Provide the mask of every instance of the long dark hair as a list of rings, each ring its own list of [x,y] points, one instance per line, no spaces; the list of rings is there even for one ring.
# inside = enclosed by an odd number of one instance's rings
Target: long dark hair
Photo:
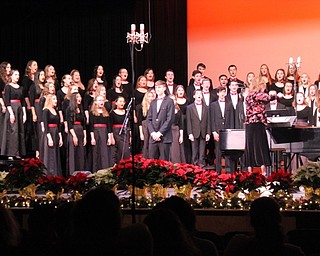
[[[34,82],[36,90],[37,95],[38,94],[41,94],[42,90],[40,87],[41,81],[40,83],[39,77],[41,72],[45,72],[42,70],[38,70],[35,74],[34,78]],[[42,83],[43,88],[44,87],[44,83]]]
[[[77,103],[77,99],[76,99],[78,94],[80,95],[80,93],[73,93],[70,96],[69,104],[69,108],[70,112],[71,120],[75,121],[77,111],[79,111],[79,113],[83,113],[82,105],[80,104],[79,106]]]
[[[8,62],[2,62],[0,65],[0,79],[5,83],[3,84],[7,84],[9,81],[10,80],[8,75],[7,74],[6,68],[8,64],[11,64]]]

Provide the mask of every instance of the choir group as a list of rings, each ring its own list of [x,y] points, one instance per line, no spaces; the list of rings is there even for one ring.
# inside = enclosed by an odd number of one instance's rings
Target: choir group
[[[152,68],[146,69],[143,75],[139,76],[134,87],[128,81],[128,71],[122,67],[114,78],[111,86],[107,85],[102,65],[94,67],[93,75],[86,86],[82,83],[79,71],[75,69],[58,81],[55,69],[52,65],[48,65],[42,70],[38,69],[37,61],[32,60],[27,63],[23,76],[9,64],[3,61],[0,65],[0,138],[1,156],[18,157],[29,155],[33,153],[43,161],[51,175],[67,175],[77,171],[95,171],[112,166],[122,159],[130,156],[132,150],[136,153],[142,153],[145,158],[158,158],[172,161],[173,163],[184,162],[195,164],[202,167],[215,164],[217,172],[222,170],[221,161],[223,157],[219,145],[219,130],[224,129],[244,129],[248,123],[256,122],[256,112],[249,109],[250,100],[245,100],[250,93],[251,86],[257,81],[264,84],[264,93],[268,96],[265,100],[263,110],[286,109],[290,115],[296,115],[298,122],[305,125],[320,126],[320,107],[318,95],[319,79],[312,84],[307,73],[300,73],[295,64],[290,64],[287,71],[278,68],[273,78],[266,63],[261,66],[257,77],[252,71],[248,73],[244,82],[237,78],[237,66],[231,64],[228,68],[228,75],[223,74],[219,76],[219,85],[214,85],[211,79],[205,76],[206,65],[199,62],[187,86],[174,84],[174,70],[168,69],[163,80],[156,80]],[[228,156],[225,156],[225,167],[227,171],[233,171],[234,167]],[[127,105],[133,106],[133,120],[127,116]],[[248,167],[254,164],[249,161]]]

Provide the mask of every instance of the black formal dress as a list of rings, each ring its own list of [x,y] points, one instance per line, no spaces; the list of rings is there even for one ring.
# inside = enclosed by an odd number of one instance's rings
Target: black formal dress
[[[108,134],[112,132],[112,128],[110,122],[110,117],[105,117],[101,114],[96,116],[91,113],[89,118],[90,122],[89,129],[90,133],[93,132],[95,137],[96,145],[92,145],[92,171],[95,172],[98,170],[106,168],[113,166],[114,163],[111,158],[111,148],[107,144]]]
[[[69,174],[72,175],[76,171],[85,171],[86,167],[85,163],[86,155],[84,143],[84,134],[86,131],[86,125],[85,116],[82,110],[78,113],[71,112],[70,107],[68,107],[66,111],[66,117],[69,131],[68,135],[68,166]],[[78,145],[76,147],[74,144],[72,134],[69,132],[73,129],[77,137],[78,141]]]
[[[45,131],[44,134],[44,138],[43,140],[44,144],[43,161],[44,163],[47,168],[47,175],[62,175],[60,155],[59,146],[59,133],[61,132],[60,125],[60,118],[58,113],[54,114],[48,109],[44,109],[43,112],[43,119]],[[47,135],[50,134],[53,141],[53,145],[51,148],[48,144],[48,140]]]
[[[26,155],[25,136],[23,121],[23,112],[22,108],[25,104],[22,89],[21,87],[15,88],[9,84],[5,87],[4,100],[5,104],[7,108],[11,105],[15,118],[15,122],[13,123],[10,122],[10,115],[8,110],[6,111],[3,129],[2,132],[2,136],[1,155],[12,156],[22,156]]]
[[[173,163],[183,163],[187,162],[185,160],[184,145],[182,142],[180,145],[179,141],[180,135],[180,130],[184,130],[184,128],[182,120],[182,115],[181,110],[177,110],[175,114],[175,118],[174,122],[172,126],[172,142],[170,156],[170,161]]]
[[[245,156],[244,163],[246,167],[261,167],[262,165],[269,166],[271,165],[271,161],[267,136],[265,128],[267,123],[267,117],[265,109],[265,105],[270,101],[269,95],[264,92],[259,91],[255,92],[249,92],[246,98],[246,129]]]
[[[25,142],[26,146],[26,152],[29,156],[34,155],[35,147],[34,142],[35,144],[35,138],[33,122],[32,117],[31,109],[28,109],[28,107],[26,104],[26,111],[27,119],[25,123],[24,124]],[[33,82],[28,76],[23,76],[22,80],[21,81],[21,85],[23,92],[23,97],[25,98],[29,98],[29,91]]]
[[[144,158],[149,158],[149,142],[150,136],[147,125],[147,119],[146,121],[147,114],[145,117],[143,114],[142,107],[141,105],[137,105],[136,107],[136,111],[138,122],[138,127],[142,126],[142,130],[144,139],[142,142],[142,154]],[[139,133],[139,137],[140,139],[140,135]]]
[[[5,119],[5,113],[2,112],[2,105],[0,105],[0,131],[3,131]],[[0,77],[0,98],[4,100],[3,97],[4,99],[4,93],[5,83]],[[2,137],[3,137],[0,133],[0,151],[1,153]]]
[[[185,157],[186,163],[192,163],[192,157],[191,142],[188,137],[188,133],[186,127],[187,127],[187,123],[186,116],[187,106],[189,105],[189,101],[187,99],[186,102],[184,104],[180,104],[178,103],[182,116],[182,122],[184,129],[183,134],[184,136],[183,141]]]
[[[130,155],[130,123],[129,121],[125,127],[124,124],[126,114],[120,115],[111,110],[110,115],[110,121],[115,141],[115,145],[113,148],[114,150],[112,155],[115,163],[120,163],[118,162],[122,159],[128,158]]]
[[[40,124],[41,120],[42,110],[40,107],[40,100],[41,90],[40,88],[36,88],[35,84],[33,83],[30,88],[29,93],[30,106],[33,107],[34,107],[37,117],[37,121],[36,122],[32,122],[33,126],[33,141],[32,145],[33,147],[33,151],[39,151],[40,144],[41,128]],[[32,114],[31,117],[32,119]]]

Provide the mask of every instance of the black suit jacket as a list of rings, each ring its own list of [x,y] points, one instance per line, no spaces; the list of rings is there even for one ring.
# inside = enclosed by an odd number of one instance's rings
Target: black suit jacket
[[[166,95],[175,94],[175,89],[176,91],[177,84],[174,83],[172,87],[173,87],[173,92],[171,93],[170,94],[169,87],[167,84],[166,91]]]
[[[215,102],[211,103],[210,107],[211,125],[211,131],[214,132],[219,132],[219,130],[224,129],[233,129],[234,127],[234,110],[231,102],[225,102],[224,118],[222,115],[222,111],[220,107],[220,105],[218,101]]]
[[[159,132],[164,135],[161,138],[164,143],[168,143],[172,142],[172,136],[171,127],[174,121],[175,115],[175,110],[174,103],[172,99],[166,96],[163,100],[159,110],[159,112],[157,112],[157,99],[156,99],[151,102],[147,117],[147,121],[149,134],[153,132]]]
[[[199,138],[201,134],[201,138],[205,138],[208,133],[210,136],[210,124],[209,117],[210,119],[209,112],[209,107],[204,104],[206,103],[202,103],[202,112],[201,121],[199,118],[195,103],[193,103],[189,105],[188,104],[186,113],[187,123],[187,131],[188,135],[193,133],[194,138]]]
[[[243,129],[245,128],[244,124],[246,117],[245,113],[246,111],[244,104],[244,98],[241,98],[238,102],[235,112],[235,116],[234,128],[237,129]]]

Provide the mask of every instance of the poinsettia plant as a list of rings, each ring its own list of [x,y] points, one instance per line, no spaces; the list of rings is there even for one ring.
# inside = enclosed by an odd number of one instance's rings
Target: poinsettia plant
[[[166,173],[166,178],[168,183],[172,185],[174,184],[178,187],[189,184],[193,186],[195,186],[194,181],[197,173],[203,172],[202,171],[202,169],[198,166],[190,164],[184,163],[176,163],[178,164],[174,164],[172,168]]]
[[[56,194],[62,191],[66,188],[66,179],[62,176],[44,176],[39,178],[38,183],[40,184],[40,188],[41,188],[45,191],[50,191]]]
[[[267,180],[269,183],[270,189],[273,189],[273,192],[277,192],[280,190],[282,190],[288,192],[292,191],[292,185],[293,181],[291,177],[291,173],[287,172],[286,172],[282,169],[281,169],[277,171],[279,172],[272,172],[271,174],[267,179]]]
[[[298,186],[302,186],[309,187],[315,189],[316,189],[320,188],[320,162],[311,162],[311,161],[306,164],[298,168],[296,172],[292,175],[292,178],[294,185]]]
[[[38,183],[39,178],[44,176],[47,170],[43,162],[37,158],[27,158],[23,160],[16,164],[13,164],[13,166],[8,174],[5,179],[8,185],[12,189],[14,188],[21,189],[31,184],[33,184],[37,185]]]
[[[225,174],[220,174],[218,177],[217,185],[217,189],[218,189],[225,192],[227,194],[234,192],[235,186],[235,175],[233,174],[227,173],[223,173]]]
[[[170,184],[170,180],[166,177],[169,177],[167,175],[172,169],[172,163],[168,161],[163,160],[151,159],[146,159],[143,162],[142,168],[146,169],[145,170],[145,181],[147,185],[151,185],[160,184],[164,187],[168,187]]]
[[[266,177],[259,172],[237,172],[235,175],[235,186],[234,190],[236,191],[240,190],[245,191],[243,190],[248,190],[249,192],[257,189],[258,188],[266,185]]]
[[[201,171],[197,171],[195,174],[194,183],[196,187],[200,189],[202,193],[205,193],[212,190],[216,190],[217,186],[218,179],[219,175],[216,171],[212,170],[203,170]]]
[[[113,169],[111,166],[110,168],[102,169],[94,173],[89,175],[89,178],[92,178],[94,181],[96,187],[102,186],[107,188],[111,189],[116,185],[117,181],[115,174],[112,170]]]
[[[83,193],[91,189],[94,185],[94,181],[87,173],[83,172],[77,172],[76,174],[69,176],[69,177],[66,182],[66,186],[68,190],[78,191],[79,193]]]
[[[143,167],[144,163],[147,159],[143,158],[141,154],[134,156],[134,165],[133,165],[131,157],[125,159],[121,159],[117,165],[112,169],[115,174],[119,188],[125,189],[133,183],[133,170],[135,173],[135,183],[136,187],[141,188],[145,187],[146,185],[146,177],[145,168]]]

